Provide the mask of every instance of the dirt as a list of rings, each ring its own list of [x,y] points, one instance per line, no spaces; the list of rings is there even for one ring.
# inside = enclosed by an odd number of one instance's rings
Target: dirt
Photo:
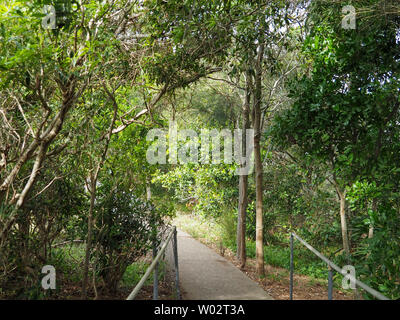
[[[63,284],[63,288],[54,295],[53,295],[44,299],[48,300],[81,300],[81,287],[74,284]],[[112,294],[103,294],[99,293],[96,300],[125,300],[133,289],[134,288],[119,288],[117,292]],[[167,282],[161,281],[159,284],[159,300],[170,300],[174,298],[174,288],[171,284]],[[135,299],[136,300],[153,300],[153,286],[149,285],[142,288]],[[90,300],[95,299],[95,295],[92,289],[91,291],[88,292],[88,299]]]

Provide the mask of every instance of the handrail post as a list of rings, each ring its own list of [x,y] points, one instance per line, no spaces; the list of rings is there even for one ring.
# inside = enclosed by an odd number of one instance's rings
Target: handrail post
[[[332,300],[333,298],[333,273],[332,269],[330,265],[328,265],[328,300]]]
[[[174,261],[175,267],[175,280],[176,292],[176,296],[177,300],[180,300],[181,298],[180,294],[179,281],[179,268],[178,259],[177,240],[177,231],[175,226],[174,225],[173,246]]]
[[[290,300],[293,300],[293,235],[291,232],[290,237]]]
[[[355,282],[356,286],[357,286],[363,289],[375,297],[381,300],[389,300],[389,298],[388,298],[379,292],[360,281],[354,276],[351,274],[349,274],[330,260],[323,255],[296,234],[296,233],[292,232],[291,235],[295,238],[318,257],[323,261],[328,264],[331,268],[340,274],[347,277],[351,280]],[[332,282],[332,288],[333,286],[333,280]]]
[[[159,260],[164,253],[166,249],[167,246],[171,240],[173,236],[173,230],[171,230],[171,231],[158,252],[157,255],[150,265],[147,269],[145,273],[138,283],[129,295],[126,300],[134,300],[140,290],[143,286],[154,270]]]
[[[157,261],[157,263],[154,270],[153,277],[153,300],[158,300],[158,270],[159,264]],[[155,240],[153,242],[153,258],[154,260],[157,255],[157,244]]]

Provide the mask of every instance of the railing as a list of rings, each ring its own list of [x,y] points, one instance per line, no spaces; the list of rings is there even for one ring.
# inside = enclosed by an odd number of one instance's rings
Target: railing
[[[295,237],[299,241],[318,257],[322,260],[327,263],[328,269],[328,299],[332,301],[333,291],[333,269],[344,276],[345,276],[357,286],[363,289],[379,300],[391,300],[379,292],[373,289],[364,283],[356,279],[353,275],[348,273],[339,267],[319,252],[296,234],[293,231],[290,235],[290,300],[293,300],[293,241]]]
[[[175,272],[175,276],[176,298],[180,300],[179,275],[178,259],[177,244],[177,231],[175,225],[168,235],[167,239],[165,241],[158,252],[156,247],[153,248],[153,260],[151,264],[146,271],[144,275],[127,298],[126,300],[134,300],[137,295],[143,286],[153,270],[154,270],[153,285],[153,300],[158,300],[158,269],[159,261],[166,249],[170,241],[173,239],[173,251]]]

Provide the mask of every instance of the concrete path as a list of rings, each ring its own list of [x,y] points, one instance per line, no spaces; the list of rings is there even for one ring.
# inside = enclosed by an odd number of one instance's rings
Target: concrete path
[[[178,230],[178,251],[180,280],[182,291],[182,298],[187,300],[273,300],[258,284],[249,278],[230,262],[186,233]]]

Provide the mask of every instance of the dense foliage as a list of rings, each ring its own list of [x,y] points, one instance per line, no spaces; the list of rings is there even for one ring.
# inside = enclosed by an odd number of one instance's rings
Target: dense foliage
[[[397,1],[371,0],[335,1],[321,0],[271,1],[145,0],[17,1],[5,0],[0,3],[0,297],[34,298],[51,297],[52,293],[43,294],[40,285],[42,266],[50,264],[60,271],[60,292],[69,286],[81,288],[83,298],[116,294],[128,267],[145,256],[154,244],[159,244],[172,216],[189,212],[221,226],[221,245],[235,250],[243,268],[247,256],[257,258],[257,272],[263,276],[265,263],[288,268],[288,233],[293,230],[340,265],[353,264],[361,280],[390,298],[400,298],[400,172],[398,156],[400,152],[400,9]],[[153,128],[164,130],[168,142],[171,123],[198,134],[197,140],[190,142],[200,152],[202,130],[216,130],[254,129],[254,166],[246,178],[236,175],[241,163],[179,163],[150,164],[145,156],[151,143],[146,138]],[[298,247],[302,271],[321,276],[325,265]],[[343,28],[343,6],[352,4],[357,12],[355,29]],[[71,250],[79,251],[71,266],[66,264]],[[230,152],[221,139],[221,153]],[[178,140],[178,148],[190,144],[185,140]],[[53,13],[56,24],[48,28]],[[167,145],[167,160],[172,153]],[[245,138],[239,144],[247,148]]]

